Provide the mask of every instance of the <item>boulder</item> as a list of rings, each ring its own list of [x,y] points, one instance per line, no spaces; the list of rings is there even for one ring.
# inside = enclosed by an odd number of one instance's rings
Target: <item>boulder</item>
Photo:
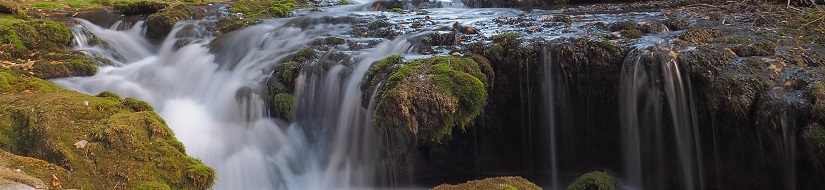
[[[149,15],[149,16],[146,22],[147,23],[146,34],[148,38],[159,41],[164,39],[171,31],[175,23],[179,21],[186,20],[190,18],[193,11],[192,7],[186,5],[179,4],[173,5],[160,10],[159,12]]]
[[[604,171],[595,171],[588,173],[581,176],[575,180],[565,189],[568,190],[614,190],[618,189],[618,179],[612,175],[608,172]]]
[[[493,189],[516,190],[540,190],[541,188],[529,181],[521,177],[494,177],[492,178],[487,178],[480,180],[476,180],[470,181],[460,184],[455,185],[447,184],[440,185],[433,188],[433,190],[454,190],[477,189]]]

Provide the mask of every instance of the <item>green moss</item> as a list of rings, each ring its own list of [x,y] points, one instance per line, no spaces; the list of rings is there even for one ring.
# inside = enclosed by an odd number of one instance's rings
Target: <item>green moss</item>
[[[337,2],[337,5],[347,5],[352,4],[346,0],[341,0]]]
[[[2,138],[4,150],[24,157],[7,156],[0,151],[0,156],[10,168],[18,168],[42,181],[50,182],[53,175],[60,179],[62,188],[71,189],[109,189],[113,187],[121,187],[127,189],[209,189],[214,181],[214,171],[204,166],[198,161],[186,156],[182,144],[174,138],[174,134],[157,114],[151,111],[135,112],[108,93],[101,93],[101,97],[88,96],[72,91],[58,89],[52,92],[40,91],[30,91],[24,94],[0,94],[0,131],[4,137],[14,134],[13,138]],[[26,89],[18,86],[31,86],[31,79],[1,72],[2,78],[12,78],[14,90]],[[78,148],[73,145],[82,140],[89,142],[82,148]]]
[[[335,37],[329,37],[325,39],[325,43],[328,45],[336,45],[345,44],[346,42],[347,41],[343,38]]]
[[[685,31],[677,36],[677,38],[682,40],[699,44],[710,43],[719,41],[717,39],[722,37],[726,34],[720,30],[711,28],[690,28]]]
[[[147,24],[146,32],[146,36],[154,40],[160,40],[164,38],[171,32],[172,28],[176,22],[183,20],[190,19],[193,8],[189,6],[181,4],[177,4],[161,9],[159,12],[149,15],[146,22]]]
[[[367,28],[370,30],[376,30],[380,28],[381,22],[379,21],[374,21],[372,22],[371,22],[367,24]]]
[[[207,189],[213,186],[216,176],[215,170],[203,164],[199,160],[195,160],[193,164],[189,165],[186,170],[186,174],[187,182],[192,185],[195,189]]]
[[[115,11],[119,11],[127,15],[146,14],[150,14],[155,13],[162,9],[166,8],[169,4],[164,2],[150,1],[136,1],[132,2],[124,1],[119,1],[115,3],[114,8]]]
[[[240,18],[236,17],[232,17],[234,18],[221,18],[217,23],[217,30],[222,33],[228,33],[239,29],[248,26],[248,23],[244,20]]]
[[[141,182],[131,189],[140,190],[171,190],[171,189],[167,184],[160,182]]]
[[[618,180],[607,172],[598,171],[594,171],[583,175],[578,178],[569,185],[565,190],[616,190],[618,186]]]
[[[376,95],[377,99],[377,105],[374,111],[374,121],[380,127],[400,127],[407,128],[423,142],[428,143],[439,143],[449,138],[453,128],[458,127],[462,129],[472,124],[474,119],[480,114],[487,101],[487,87],[484,81],[488,81],[486,76],[481,70],[478,64],[470,58],[446,57],[433,57],[410,61],[387,78],[385,84],[381,86]],[[371,67],[371,72],[375,73],[401,61],[401,56],[390,56]]]
[[[151,111],[153,111],[153,108],[147,103],[143,101],[128,97],[123,100],[122,104],[136,112]]]
[[[395,7],[397,8],[393,8],[386,11],[390,12],[402,13],[404,10],[401,8]]]
[[[230,7],[228,11],[235,13],[241,13],[245,18],[251,22],[257,22],[258,19],[272,18],[279,17],[287,17],[293,9],[298,7],[295,1],[291,0],[262,0],[258,1],[254,0],[239,0]]]
[[[454,185],[446,184],[437,186],[432,190],[454,190],[477,189],[500,190],[538,190],[542,188],[523,178],[519,177],[495,177],[493,178],[485,178],[487,179],[469,181],[465,183]]]
[[[292,55],[292,56],[291,60],[301,63],[314,59],[318,56],[318,52],[315,50],[311,48],[306,48],[302,50]]]
[[[118,95],[112,92],[108,91],[103,91],[96,95],[96,97],[107,98],[117,101],[121,101],[121,97]]]
[[[280,93],[276,95],[275,94],[273,102],[276,108],[276,110],[275,110],[279,116],[289,121],[293,120],[293,116],[294,98],[292,94],[286,93]]]
[[[628,20],[624,20],[624,21],[613,23],[609,25],[609,29],[612,31],[635,30],[639,30],[640,28],[639,24],[636,23],[636,22]]]
[[[498,44],[502,44],[504,46],[503,44],[516,44],[520,43],[519,37],[520,39],[521,35],[518,33],[504,33],[506,34],[501,34],[492,36],[491,38],[493,42],[494,43]]]
[[[20,21],[10,22],[6,22],[6,24],[0,25],[0,33],[7,34],[0,37],[0,51],[8,51],[14,56],[20,58],[30,56],[27,51],[36,49],[41,50],[62,50],[71,42],[72,36],[70,31],[64,24],[46,20],[30,20],[22,22]]]
[[[63,8],[63,5],[53,2],[36,2],[38,3],[34,3],[32,6],[39,8],[51,9],[58,8]]]
[[[630,30],[622,30],[620,31],[621,35],[627,38],[634,39],[642,37],[642,31],[634,29]]]

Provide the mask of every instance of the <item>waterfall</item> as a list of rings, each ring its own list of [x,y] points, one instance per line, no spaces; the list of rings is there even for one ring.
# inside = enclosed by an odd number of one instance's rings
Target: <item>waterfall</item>
[[[673,189],[669,181],[678,181],[682,189],[703,189],[703,185],[701,165],[701,149],[695,109],[691,91],[690,81],[669,51],[658,50],[658,46],[634,49],[625,60],[621,73],[620,96],[620,112],[624,174],[623,187],[627,189]],[[667,176],[678,176],[682,179],[668,179]],[[668,163],[669,160],[678,160],[678,163]],[[679,157],[674,158],[668,157],[675,154]]]
[[[550,148],[551,178],[552,185],[550,189],[555,190],[561,189],[559,182],[558,156],[557,139],[556,133],[558,131],[556,122],[555,95],[555,81],[554,77],[558,73],[554,73],[555,69],[555,64],[553,64],[552,54],[545,45],[542,49],[541,61],[544,73],[542,84],[544,99],[545,122],[549,129]]]
[[[312,27],[301,27],[289,21],[303,22],[295,19],[277,19],[268,24],[261,24],[228,34],[217,39],[208,32],[215,20],[184,21],[176,24],[171,34],[158,45],[153,45],[142,35],[145,28],[141,21],[126,30],[117,30],[117,26],[102,28],[84,20],[74,29],[76,49],[111,60],[115,65],[101,66],[94,76],[57,79],[51,81],[65,88],[89,94],[111,91],[126,97],[133,97],[150,103],[176,134],[177,138],[185,145],[187,154],[200,159],[206,164],[216,169],[218,177],[214,189],[316,189],[369,187],[373,185],[377,159],[377,129],[371,126],[371,114],[361,106],[360,82],[372,63],[390,54],[405,54],[412,49],[404,36],[379,43],[375,48],[353,53],[353,64],[336,64],[326,72],[301,71],[296,87],[295,120],[291,123],[269,117],[264,101],[266,88],[262,83],[269,75],[268,70],[275,69],[286,56],[305,47],[314,40],[351,26],[346,24],[312,23]],[[91,43],[92,38],[101,43]]]

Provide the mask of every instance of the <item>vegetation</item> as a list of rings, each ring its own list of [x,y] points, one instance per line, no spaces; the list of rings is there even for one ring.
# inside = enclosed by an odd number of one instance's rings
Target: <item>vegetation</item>
[[[405,64],[386,79],[386,83],[380,87],[376,95],[377,103],[373,118],[378,127],[397,127],[406,128],[415,135],[423,142],[430,143],[441,143],[444,138],[448,139],[454,126],[463,129],[471,124],[475,118],[480,114],[487,102],[487,77],[481,70],[478,64],[470,58],[446,57],[431,57],[433,58],[417,59]],[[387,68],[388,64],[398,62],[399,58],[395,56],[391,56],[378,63],[376,67],[371,68],[371,73]]]
[[[146,34],[150,39],[157,40],[161,40],[167,36],[171,31],[175,23],[179,21],[184,20],[190,19],[193,8],[189,6],[179,4],[167,7],[161,10],[157,13],[148,16],[146,23],[147,23]]]
[[[276,108],[275,110],[277,115],[289,121],[293,120],[294,118],[293,110],[294,106],[294,100],[295,102],[293,95],[288,93],[280,93],[274,96],[273,104],[274,104]]]
[[[158,115],[152,111],[136,110],[126,105],[137,101],[121,100],[115,94],[105,92],[93,97],[75,92],[64,90],[38,78],[25,77],[6,71],[0,73],[0,80],[10,85],[2,89],[4,94],[0,96],[0,145],[2,152],[9,152],[23,157],[14,156],[2,153],[0,157],[9,158],[5,167],[19,169],[42,182],[51,182],[53,176],[59,179],[61,188],[74,189],[132,189],[151,188],[174,189],[205,189],[212,186],[214,179],[214,171],[205,166],[199,161],[185,155],[185,150],[181,143],[175,139],[172,131]],[[31,180],[18,182],[29,184],[34,184]],[[75,144],[81,141],[87,141],[81,146]]]
[[[273,18],[280,17],[288,17],[292,9],[296,8],[301,4],[293,0],[239,0],[231,6],[229,10],[230,12],[243,14],[242,15],[249,24],[256,24],[259,19]]]
[[[618,189],[618,180],[612,175],[607,172],[599,171],[595,171],[588,173],[581,176],[571,183],[565,190],[614,190]]]
[[[520,177],[495,177],[493,178],[485,178],[487,179],[469,181],[465,183],[454,185],[447,184],[438,186],[432,189],[434,190],[458,190],[471,189],[510,190],[537,190],[541,189],[541,188],[525,179]]]

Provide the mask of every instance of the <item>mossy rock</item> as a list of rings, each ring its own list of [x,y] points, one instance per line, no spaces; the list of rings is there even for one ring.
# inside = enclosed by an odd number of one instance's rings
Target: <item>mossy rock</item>
[[[233,13],[240,13],[247,19],[250,24],[255,24],[260,19],[283,17],[288,17],[293,8],[294,9],[298,7],[298,2],[291,0],[240,0],[230,6],[229,11]]]
[[[15,88],[16,92],[0,95],[0,126],[4,138],[8,140],[7,146],[2,146],[3,151],[28,158],[3,159],[9,162],[8,168],[20,169],[27,174],[45,182],[51,182],[53,175],[60,180],[60,187],[68,189],[209,189],[214,182],[215,173],[199,161],[186,155],[183,145],[174,138],[173,132],[155,112],[150,111],[134,112],[133,108],[123,105],[120,100],[101,93],[102,97],[90,96],[71,91],[58,89],[51,90]],[[0,76],[8,81],[15,81],[13,87],[24,86],[36,80],[0,72]]]
[[[500,190],[540,190],[541,188],[529,181],[521,177],[516,176],[514,177],[499,177],[487,178],[479,180],[474,180],[470,181],[460,184],[454,185],[448,184],[444,184],[434,187],[433,190],[456,190],[477,189]]]
[[[762,59],[749,58],[738,64],[732,64],[721,70],[718,76],[710,81],[706,90],[703,91],[708,99],[708,105],[713,112],[725,114],[724,116],[733,118],[742,121],[750,120],[749,116],[755,104],[761,95],[767,91],[774,83],[766,72],[771,72],[769,68],[771,64]]]
[[[678,57],[678,61],[688,67],[688,70],[692,79],[705,83],[712,81],[715,77],[719,75],[721,71],[731,65],[736,56],[733,52],[726,50],[722,48],[705,46],[700,46],[695,49],[690,51],[681,52]]]
[[[11,71],[0,71],[0,93],[8,93],[13,94],[20,93],[43,92],[54,92],[61,91],[61,89],[55,85],[47,81],[43,80],[39,78],[27,77],[22,77],[18,74],[14,73]]]
[[[589,173],[588,173],[581,176],[572,182],[565,190],[614,190],[618,189],[618,179],[612,175],[607,172],[601,171],[594,171]]]
[[[678,39],[698,44],[712,43],[717,41],[717,40],[726,34],[720,30],[711,28],[691,28],[686,30],[682,33],[677,36]]]
[[[682,30],[690,28],[693,25],[685,19],[683,18],[672,17],[668,17],[667,19],[663,21],[663,24],[668,28],[673,31]]]
[[[152,14],[157,12],[169,6],[169,4],[165,2],[149,1],[121,2],[114,4],[114,10],[122,13],[126,15],[148,14]]]
[[[97,96],[95,97],[107,98],[111,99],[115,101],[120,101],[121,99],[122,98],[118,95],[112,92],[108,91],[104,91],[94,96]]]
[[[150,39],[157,40],[162,40],[170,33],[173,28],[174,24],[179,21],[190,19],[193,12],[192,7],[186,5],[180,4],[172,5],[160,10],[159,12],[149,15],[146,22],[147,23],[146,34]]]
[[[741,57],[758,56],[769,56],[774,55],[778,47],[778,45],[774,42],[766,40],[762,40],[749,44],[742,44],[735,46],[731,47],[731,50],[737,55]]]
[[[50,61],[42,60],[38,61],[33,64],[32,69],[35,74],[38,78],[48,79],[55,78],[59,78],[75,76],[89,76],[94,75],[98,67],[98,63],[94,61],[87,59],[79,59],[77,60],[70,60],[69,62],[57,61]]]
[[[631,30],[638,30],[640,29],[640,25],[633,21],[628,20],[624,20],[619,22],[611,23],[608,27],[610,31],[614,31]]]
[[[292,94],[286,93],[279,93],[273,97],[273,104],[275,107],[274,111],[276,112],[275,114],[281,118],[285,119],[288,121],[294,120],[293,116],[294,100],[295,102],[294,97]]]
[[[430,143],[441,143],[443,139],[449,138],[454,127],[464,128],[472,124],[473,120],[480,114],[487,102],[487,94],[486,85],[483,81],[487,81],[487,76],[483,74],[477,63],[470,58],[448,57],[433,57],[410,61],[386,79],[386,83],[380,87],[376,95],[377,101],[373,119],[378,127],[397,127],[409,129],[421,142]]]
[[[802,133],[802,143],[808,156],[807,160],[816,167],[820,169],[825,168],[825,128],[818,123],[812,123],[805,127]]]
[[[632,30],[624,30],[620,31],[620,32],[622,36],[630,39],[634,39],[641,38],[643,34],[642,31],[634,29]]]
[[[53,50],[57,51],[62,50],[70,44],[72,39],[72,33],[64,24],[48,20],[31,20],[22,22],[15,22],[8,24],[0,25],[0,33],[6,34],[0,37],[0,49],[4,52],[9,52],[12,56],[20,58],[21,57],[29,57],[28,50]]]
[[[222,34],[228,33],[248,26],[248,24],[245,20],[238,17],[234,17],[230,18],[221,18],[217,23],[217,30]]]

